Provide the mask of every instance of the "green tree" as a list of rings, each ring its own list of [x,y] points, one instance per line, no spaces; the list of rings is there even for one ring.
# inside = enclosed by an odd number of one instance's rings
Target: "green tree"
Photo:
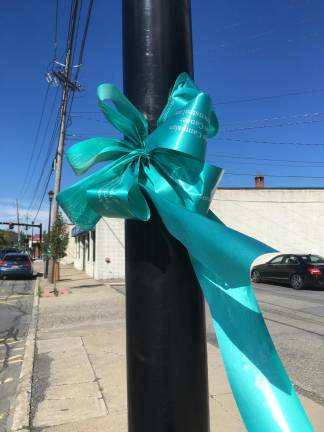
[[[58,295],[56,284],[58,278],[59,270],[59,265],[58,261],[66,255],[66,251],[69,239],[69,236],[67,227],[60,212],[59,211],[56,220],[51,229],[48,240],[47,254],[53,261],[53,272],[54,294]]]
[[[17,245],[17,234],[18,233],[7,230],[0,230],[0,249],[6,247],[12,247]]]

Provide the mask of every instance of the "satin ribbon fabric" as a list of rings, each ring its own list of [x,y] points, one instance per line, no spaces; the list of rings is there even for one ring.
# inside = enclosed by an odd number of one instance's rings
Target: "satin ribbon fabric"
[[[165,107],[158,121],[158,128],[149,134],[146,119],[114,85],[104,84],[98,88],[99,105],[106,119],[124,135],[126,139],[94,138],[73,145],[67,152],[69,162],[77,175],[81,175],[98,162],[106,161],[111,163],[58,194],[58,202],[67,215],[76,225],[85,230],[92,229],[101,217],[128,218],[146,221],[150,219],[150,209],[145,196],[150,197],[170,234],[179,240],[187,249],[202,290],[210,308],[221,354],[234,397],[248,431],[255,432],[306,432],[314,430],[284,369],[273,344],[250,284],[250,266],[256,257],[275,250],[258,241],[226,227],[209,209],[213,194],[223,172],[221,168],[204,163],[207,139],[217,134],[218,122],[213,110],[210,97],[198,89],[189,76],[184,73],[178,77]]]

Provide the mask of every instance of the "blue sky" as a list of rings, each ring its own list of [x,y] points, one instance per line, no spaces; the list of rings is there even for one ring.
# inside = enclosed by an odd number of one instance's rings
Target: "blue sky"
[[[324,90],[324,33],[322,19],[324,11],[324,2],[313,0],[274,0],[270,2],[231,0],[192,0],[195,79],[199,87],[211,95],[221,127],[218,136],[209,142],[207,160],[226,169],[221,186],[253,187],[253,174],[266,174],[266,186],[309,187],[324,187],[324,179],[311,178],[324,176],[324,144],[324,116],[323,102]],[[22,219],[29,213],[29,219],[34,218],[44,192],[45,183],[55,151],[56,137],[52,138],[60,93],[54,86],[49,86],[43,119],[40,124],[41,112],[47,85],[45,75],[53,65],[56,0],[33,0],[2,2],[0,17],[0,48],[3,60],[0,77],[2,115],[0,121],[1,138],[0,199],[0,220],[15,219],[15,198],[20,200]],[[75,97],[67,135],[94,136],[119,136],[98,113],[95,87],[104,82],[111,82],[122,88],[121,1],[95,0],[83,64],[80,71],[79,81],[84,90]],[[70,0],[59,0],[57,58],[62,60],[64,55]],[[77,180],[68,165],[64,163],[62,187],[66,187]],[[46,197],[35,222],[47,221],[48,201]],[[84,7],[80,21],[79,41],[81,37],[87,1],[83,0]],[[52,178],[47,190],[54,188]],[[74,142],[68,137],[66,147]],[[35,188],[40,177],[39,190]],[[39,122],[41,127],[36,140]]]

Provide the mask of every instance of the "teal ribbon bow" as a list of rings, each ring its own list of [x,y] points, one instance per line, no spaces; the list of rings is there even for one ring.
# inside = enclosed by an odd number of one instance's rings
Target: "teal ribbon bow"
[[[158,121],[158,128],[149,135],[147,120],[114,85],[104,84],[98,87],[99,105],[106,119],[125,136],[124,140],[105,138],[94,138],[73,145],[67,152],[67,157],[76,174],[80,175],[96,163],[104,161],[113,161],[108,165],[58,194],[58,202],[70,219],[81,228],[87,230],[93,228],[102,216],[135,219],[146,221],[150,218],[150,210],[145,194],[150,197],[168,231],[187,248],[195,272],[211,312],[220,350],[233,394],[248,431],[253,432],[306,432],[314,430],[284,369],[273,344],[250,284],[250,267],[255,257],[275,250],[258,241],[226,227],[209,209],[214,191],[222,175],[222,169],[205,163],[206,139],[215,135],[218,129],[218,122],[208,95],[199,90],[187,74],[183,73],[178,77],[165,107]],[[107,104],[107,100],[112,102],[116,109]]]

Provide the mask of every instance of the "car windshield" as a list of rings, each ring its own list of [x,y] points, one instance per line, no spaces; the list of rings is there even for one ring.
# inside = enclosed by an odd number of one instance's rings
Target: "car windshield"
[[[5,261],[24,262],[29,262],[29,260],[28,256],[24,255],[19,255],[9,254],[11,255],[6,255],[4,258]]]
[[[300,257],[308,263],[324,263],[324,258],[318,255],[305,255]]]

